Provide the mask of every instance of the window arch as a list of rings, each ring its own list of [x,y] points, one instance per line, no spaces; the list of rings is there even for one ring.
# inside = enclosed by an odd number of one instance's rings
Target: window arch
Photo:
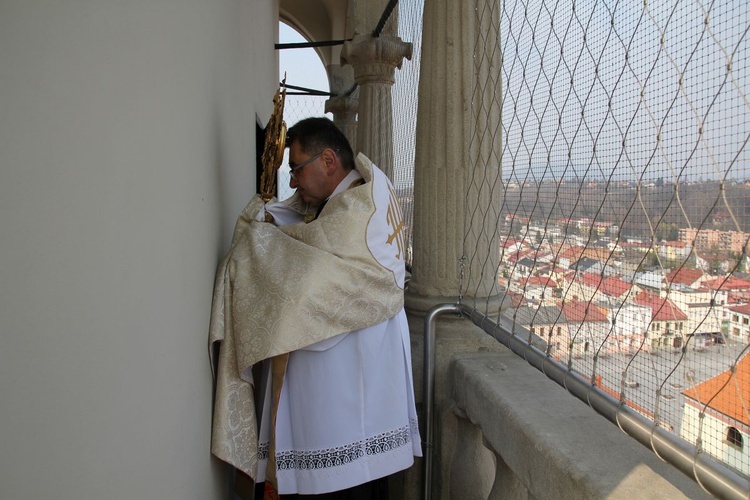
[[[286,77],[286,83],[311,89],[328,92],[330,88],[327,72],[320,54],[316,49],[310,47],[278,51],[279,63],[279,81]],[[326,96],[304,95],[288,93],[286,98],[283,118],[289,128],[301,119],[313,116],[327,116],[332,119],[331,113],[326,115],[325,106]],[[290,178],[288,167],[288,149],[285,149],[283,162],[278,171],[277,183],[278,187],[278,198],[283,201],[295,192],[289,185]],[[279,25],[279,43],[304,43],[309,41],[296,28],[280,20]]]
[[[737,428],[733,427],[729,427],[727,431],[727,442],[731,445],[739,447],[741,450],[743,446],[743,436]]]

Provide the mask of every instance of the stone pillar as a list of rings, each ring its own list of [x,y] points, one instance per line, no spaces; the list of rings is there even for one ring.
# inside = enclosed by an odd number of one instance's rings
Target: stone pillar
[[[486,500],[533,500],[533,496],[529,494],[528,490],[519,478],[508,466],[500,455],[496,453],[495,456],[496,465],[495,480],[491,491]]]
[[[349,66],[331,65],[327,69],[331,92],[338,95],[336,97],[332,97],[325,102],[325,113],[333,113],[333,121],[348,139],[354,149],[356,146],[356,140],[358,100],[359,94],[358,90],[346,95],[355,85],[352,68]]]
[[[420,316],[437,304],[457,301],[460,291],[465,297],[463,301],[491,314],[499,309],[500,301],[496,275],[499,259],[499,238],[497,227],[502,191],[499,179],[500,170],[501,78],[499,32],[499,9],[493,0],[476,0],[478,4],[453,0],[425,0],[416,145],[414,192],[414,244],[413,275],[406,294],[406,311]]]
[[[328,99],[325,103],[325,113],[333,113],[333,121],[348,139],[354,149],[356,145],[357,129],[357,124],[358,92],[355,92],[349,95],[342,95]]]
[[[495,456],[484,444],[482,429],[474,425],[460,410],[457,416],[457,430],[456,441],[457,445],[453,454],[450,471],[449,498],[459,500],[486,500],[491,492],[495,478]]]
[[[376,38],[370,35],[356,35],[352,41],[345,43],[341,56],[342,63],[350,63],[354,70],[354,78],[359,86],[359,95],[356,152],[364,152],[389,178],[393,179],[393,145],[391,88],[395,81],[395,68],[400,68],[404,58],[410,59],[412,54],[412,44],[404,42],[396,36],[382,35]]]

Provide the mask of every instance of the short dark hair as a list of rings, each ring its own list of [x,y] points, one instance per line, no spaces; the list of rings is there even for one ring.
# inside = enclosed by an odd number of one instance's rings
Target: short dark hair
[[[290,147],[296,141],[304,153],[316,154],[326,148],[330,148],[338,151],[338,155],[344,168],[348,170],[354,169],[354,155],[348,139],[330,119],[323,117],[312,117],[301,120],[288,129],[286,137],[286,146]]]

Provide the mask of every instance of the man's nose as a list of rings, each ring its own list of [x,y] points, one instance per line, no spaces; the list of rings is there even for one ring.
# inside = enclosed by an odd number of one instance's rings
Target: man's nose
[[[291,189],[296,189],[298,185],[298,181],[294,177],[290,177],[289,185]]]

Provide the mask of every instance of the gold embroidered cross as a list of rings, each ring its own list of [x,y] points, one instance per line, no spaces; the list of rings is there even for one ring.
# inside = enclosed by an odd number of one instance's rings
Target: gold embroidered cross
[[[388,186],[390,194],[390,199],[386,217],[388,225],[394,230],[388,237],[386,241],[387,244],[392,245],[395,238],[398,252],[396,256],[398,259],[403,258],[404,244],[404,223],[399,204],[392,186]]]

